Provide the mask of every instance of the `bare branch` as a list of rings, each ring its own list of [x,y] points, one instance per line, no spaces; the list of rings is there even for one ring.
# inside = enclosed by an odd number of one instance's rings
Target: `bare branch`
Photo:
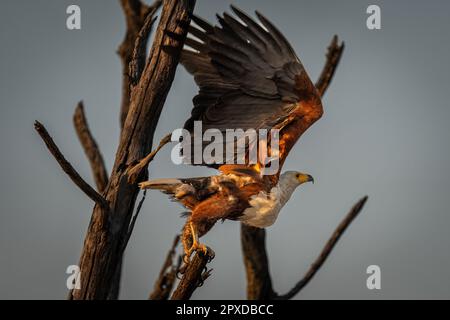
[[[126,235],[125,240],[123,243],[123,251],[125,251],[127,245],[131,237],[131,235],[134,229],[137,218],[138,217],[146,198],[146,191],[148,190],[144,190],[143,193],[142,197],[137,207],[136,212],[132,218],[130,224],[128,228],[128,231]]]
[[[189,300],[194,292],[198,287],[202,286],[203,282],[211,275],[211,270],[207,270],[206,266],[214,257],[208,254],[206,255],[200,252],[197,252],[183,271],[183,275],[178,285],[171,298],[171,300]]]
[[[142,172],[142,171],[146,169],[149,164],[154,158],[159,151],[168,143],[171,141],[171,134],[168,134],[161,140],[157,148],[150,153],[144,158],[140,160],[137,164],[129,168],[128,173],[128,183],[132,184],[136,183],[138,178]]]
[[[356,203],[344,219],[339,225],[334,232],[319,255],[310,268],[304,276],[290,291],[283,295],[279,295],[276,299],[285,300],[291,299],[303,289],[307,285],[324,263],[340,238],[351,223],[357,216],[363,208],[368,198],[367,195],[360,200]]]
[[[125,37],[118,50],[118,54],[120,55],[122,62],[123,77],[122,86],[122,100],[120,118],[121,127],[123,127],[129,110],[131,91],[131,78],[129,72],[129,66],[132,59],[136,40],[150,12],[153,16],[162,4],[162,0],[157,0],[149,7],[140,0],[120,0],[121,5],[126,19],[127,28]]]
[[[176,253],[176,248],[178,244],[180,239],[180,235],[177,235],[174,240],[170,250],[167,254],[166,259],[162,267],[158,278],[155,283],[153,292],[151,293],[149,298],[152,300],[167,300],[169,297],[175,282],[177,274],[180,268],[182,259],[179,255],[178,260],[175,266],[173,261],[175,257]]]
[[[109,208],[108,203],[104,197],[103,197],[86,182],[81,177],[77,171],[73,167],[65,158],[53,140],[44,126],[39,122],[35,121],[34,127],[45,143],[47,147],[50,152],[54,157],[63,170],[76,185],[91,199],[105,209]]]
[[[321,74],[316,84],[316,87],[322,97],[323,96],[330,84],[333,78],[335,72],[342,56],[343,51],[346,45],[342,42],[339,46],[338,36],[336,34],[332,40],[328,48],[326,56],[326,62]]]
[[[74,126],[80,142],[89,161],[95,182],[97,186],[97,190],[102,193],[106,187],[108,183],[108,176],[105,164],[103,158],[101,154],[98,146],[95,140],[90,131],[87,120],[85,115],[84,110],[83,102],[80,101],[77,106],[74,113],[73,120]]]

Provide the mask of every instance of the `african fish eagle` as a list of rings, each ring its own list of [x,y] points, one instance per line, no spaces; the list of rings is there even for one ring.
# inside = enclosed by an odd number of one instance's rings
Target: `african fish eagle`
[[[222,16],[217,15],[219,25],[214,26],[196,15],[191,18],[197,26],[190,25],[186,44],[191,49],[183,49],[180,62],[194,77],[200,91],[194,98],[191,118],[186,121],[184,128],[193,134],[194,121],[201,121],[203,133],[209,129],[217,129],[224,133],[227,129],[279,129],[278,172],[272,175],[263,175],[261,168],[264,164],[249,165],[235,164],[202,164],[219,170],[218,174],[210,177],[167,179],[140,182],[141,189],[158,189],[168,194],[190,211],[182,233],[182,239],[187,263],[194,251],[213,252],[209,248],[199,242],[199,238],[208,232],[218,220],[236,220],[255,227],[266,228],[275,222],[281,209],[299,185],[314,180],[309,174],[291,171],[280,174],[281,168],[289,152],[300,137],[323,113],[320,95],[291,46],[282,34],[266,17],[256,11],[259,23],[235,6],[230,7],[238,19],[225,12]]]

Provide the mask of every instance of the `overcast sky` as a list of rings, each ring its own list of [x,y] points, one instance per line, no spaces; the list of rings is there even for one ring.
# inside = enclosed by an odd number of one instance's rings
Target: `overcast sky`
[[[325,114],[303,137],[290,154],[283,169],[307,172],[315,177],[316,183],[300,187],[283,210],[276,224],[268,229],[268,251],[275,290],[286,292],[307,269],[347,210],[366,193],[370,197],[366,207],[340,241],[324,266],[296,299],[343,299],[450,298],[449,211],[450,167],[450,109],[448,103],[450,64],[449,23],[450,1],[307,1],[235,0],[234,4],[249,12],[259,10],[272,20],[291,42],[312,79],[317,79],[323,65],[326,48],[335,33],[345,40],[346,50],[333,82],[323,101]],[[93,184],[89,167],[71,124],[76,102],[84,100],[88,119],[110,170],[113,163],[119,135],[118,116],[121,94],[121,63],[115,52],[124,35],[124,21],[118,1],[58,0],[3,0],[0,12],[0,146],[0,272],[0,298],[64,299],[66,295],[66,267],[78,261],[93,204],[62,172],[32,128],[35,118],[44,123],[65,155],[87,180]],[[126,253],[121,299],[146,299],[173,238],[185,222],[178,216],[184,209],[153,190],[148,195]],[[193,296],[198,299],[245,298],[245,278],[240,249],[238,222],[226,222],[218,225],[203,240],[216,251],[216,257],[209,267],[214,268],[212,276]],[[155,139],[181,126],[190,113],[191,101],[197,90],[192,78],[180,67],[159,122]],[[169,148],[165,148],[150,166],[151,178],[207,175],[215,171],[171,164]],[[214,13],[228,10],[229,1],[197,0],[196,13],[214,22]],[[66,7],[71,4],[80,5],[82,13],[82,30],[66,30]],[[381,6],[382,30],[369,31],[366,26],[366,9],[371,3]],[[368,290],[366,269],[370,264],[381,267],[381,290]]]

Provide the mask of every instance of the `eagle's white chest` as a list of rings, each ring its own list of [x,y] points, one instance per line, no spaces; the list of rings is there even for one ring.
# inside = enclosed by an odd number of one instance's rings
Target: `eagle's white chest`
[[[243,215],[240,219],[243,223],[255,227],[264,228],[272,225],[276,220],[281,209],[290,197],[294,188],[285,189],[279,186],[275,186],[269,194],[261,191],[259,194],[252,196],[249,202],[251,206],[245,210],[244,209]]]

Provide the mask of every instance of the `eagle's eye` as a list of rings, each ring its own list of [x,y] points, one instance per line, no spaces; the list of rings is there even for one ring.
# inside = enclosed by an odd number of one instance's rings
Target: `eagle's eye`
[[[300,176],[300,174],[297,173],[296,176],[297,180]]]

